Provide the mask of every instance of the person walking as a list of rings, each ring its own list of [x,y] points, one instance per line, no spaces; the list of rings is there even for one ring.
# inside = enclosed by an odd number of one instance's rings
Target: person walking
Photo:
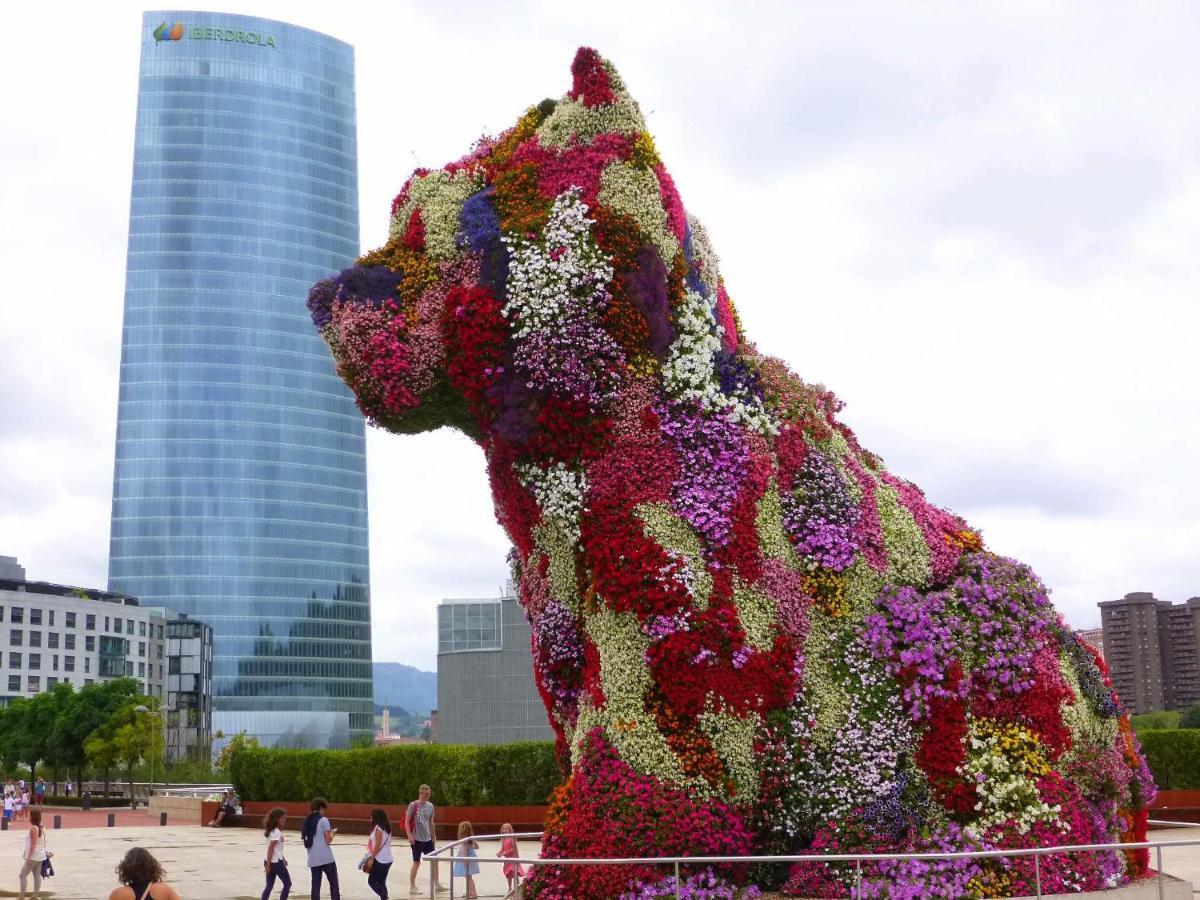
[[[15,802],[11,793],[6,793],[4,797],[4,804],[3,817],[5,821],[10,822],[13,820],[15,807]]]
[[[422,784],[419,788],[419,797],[408,805],[404,822],[406,834],[411,848],[412,862],[410,873],[410,896],[422,893],[415,883],[423,854],[432,853],[435,848],[435,808],[430,800],[432,791],[428,784]],[[445,892],[446,888],[441,885],[438,879],[438,863],[434,860],[430,860],[431,875],[437,892]]]
[[[165,873],[156,859],[145,848],[135,847],[129,850],[116,868],[116,872],[120,886],[110,893],[108,900],[181,900],[180,894],[170,885],[163,881]]]
[[[318,797],[313,800],[310,807],[312,811],[302,827],[302,840],[307,850],[307,863],[311,872],[311,900],[320,900],[322,877],[328,880],[331,900],[340,900],[340,890],[338,872],[331,845],[337,829],[333,828],[325,814],[328,804],[323,798]]]
[[[265,886],[260,900],[268,900],[271,894],[277,879],[281,882],[282,887],[279,900],[288,900],[291,887],[291,880],[284,854],[284,841],[283,828],[286,824],[286,811],[280,807],[275,807],[268,813],[263,822],[264,834],[268,842],[264,863],[266,878]]]
[[[388,900],[387,878],[394,859],[391,846],[392,828],[385,810],[377,808],[371,811],[373,827],[368,840],[367,851],[370,857],[367,870],[368,874],[368,886],[383,900]]]
[[[503,835],[497,857],[508,859],[515,859],[520,857],[518,842],[514,836],[513,826],[509,823],[503,823],[499,833]],[[507,861],[502,865],[503,873],[507,881],[508,889],[507,897],[513,894],[516,886],[520,885],[520,878],[525,877],[526,873],[523,864]]]
[[[40,807],[45,805],[46,785],[43,778],[39,778],[35,786],[35,803]]]
[[[22,864],[19,874],[19,900],[25,900],[28,879],[31,874],[33,878],[35,900],[41,896],[42,872],[42,864],[48,857],[46,849],[44,831],[42,827],[42,814],[40,810],[35,810],[30,813],[30,827],[23,847]]]
[[[72,797],[73,785],[72,781],[68,779],[65,785],[65,795],[68,797]]]

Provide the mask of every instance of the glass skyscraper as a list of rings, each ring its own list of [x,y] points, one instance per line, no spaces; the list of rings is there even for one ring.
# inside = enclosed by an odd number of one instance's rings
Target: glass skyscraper
[[[348,265],[359,253],[354,48],[333,38],[285,23],[229,14],[164,11],[143,14],[110,547],[109,588],[191,614],[214,628],[213,727],[231,735],[244,730],[273,746],[345,746],[353,734],[373,731],[364,422],[310,321],[305,301],[310,284]]]

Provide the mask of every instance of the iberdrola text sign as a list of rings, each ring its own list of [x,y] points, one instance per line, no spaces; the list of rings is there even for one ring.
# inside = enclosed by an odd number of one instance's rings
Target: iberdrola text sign
[[[274,48],[276,45],[274,35],[229,28],[198,26],[189,26],[188,31],[188,38],[198,40],[209,40],[232,41]]]

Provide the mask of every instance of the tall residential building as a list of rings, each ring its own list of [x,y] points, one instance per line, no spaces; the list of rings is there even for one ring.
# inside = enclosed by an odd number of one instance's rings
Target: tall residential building
[[[1114,687],[1127,708],[1135,714],[1161,710],[1184,710],[1200,701],[1200,596],[1179,604],[1157,600],[1150,592],[1131,592],[1119,600],[1100,602],[1105,659],[1109,667]]]
[[[345,746],[353,733],[371,734],[373,724],[364,423],[309,319],[305,301],[310,284],[349,264],[359,252],[354,48],[325,35],[280,22],[222,13],[158,11],[143,16],[125,302],[109,569],[109,589],[186,612],[213,627],[214,728],[231,734],[245,730],[268,745]]]
[[[28,580],[14,558],[0,557],[11,566],[0,566],[0,702],[3,707],[16,698],[27,698],[66,682],[78,688],[120,677],[136,678],[142,693],[158,699],[164,718],[165,760],[207,757],[211,748],[211,681],[212,629],[171,609],[144,606],[135,598],[112,592]],[[174,636],[185,631],[192,640],[183,643]]]
[[[534,679],[530,626],[510,584],[504,595],[495,599],[444,599],[438,607],[439,634],[438,647],[438,707],[431,728],[434,742],[479,744],[555,739]]]

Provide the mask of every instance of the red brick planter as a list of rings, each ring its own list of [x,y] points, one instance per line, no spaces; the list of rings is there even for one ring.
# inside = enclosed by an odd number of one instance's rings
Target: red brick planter
[[[1200,790],[1161,790],[1150,809],[1150,818],[1174,821],[1196,822],[1200,824]]]

